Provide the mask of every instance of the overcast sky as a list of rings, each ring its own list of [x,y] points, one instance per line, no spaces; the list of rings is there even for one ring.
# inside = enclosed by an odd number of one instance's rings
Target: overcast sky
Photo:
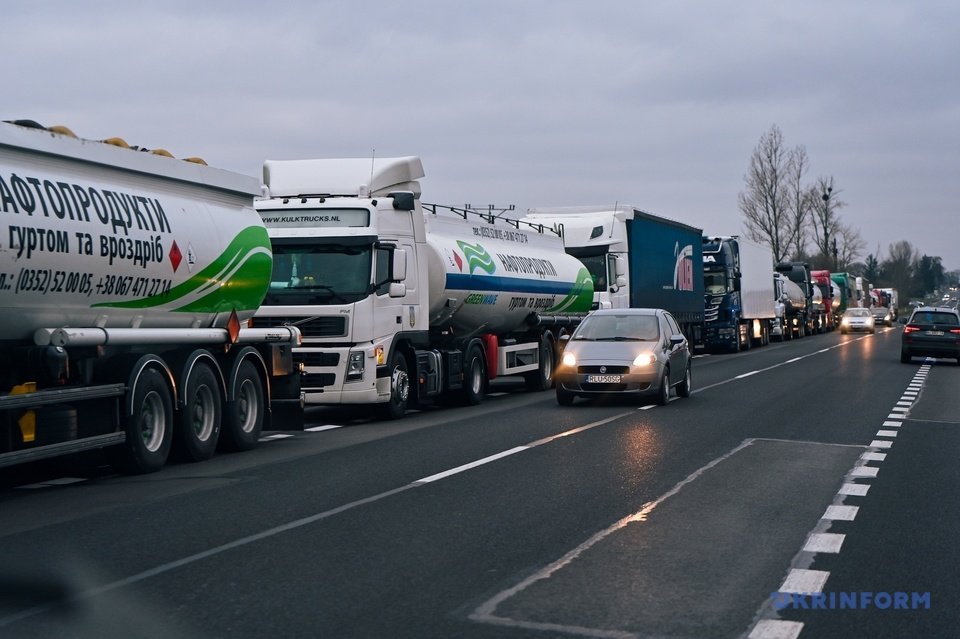
[[[0,100],[0,119],[32,118],[45,125],[64,124],[86,139],[120,136],[132,144],[167,149],[179,158],[198,154],[215,166],[259,177],[264,159],[420,155],[424,163],[423,200],[438,203],[531,207],[626,203],[723,235],[744,232],[737,201],[753,148],[774,123],[781,128],[787,146],[805,146],[811,164],[807,180],[833,175],[842,202],[841,219],[859,229],[869,252],[884,258],[891,243],[905,238],[924,254],[941,256],[947,270],[959,268],[960,118],[960,2],[868,0],[791,2],[497,1],[322,2],[176,1],[165,2],[8,0],[3,3],[1,50],[7,81]]]

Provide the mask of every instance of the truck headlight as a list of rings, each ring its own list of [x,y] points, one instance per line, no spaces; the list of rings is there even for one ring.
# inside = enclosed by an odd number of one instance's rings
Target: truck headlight
[[[361,351],[352,351],[349,355],[346,377],[347,381],[362,380],[365,368],[365,364],[364,353]]]

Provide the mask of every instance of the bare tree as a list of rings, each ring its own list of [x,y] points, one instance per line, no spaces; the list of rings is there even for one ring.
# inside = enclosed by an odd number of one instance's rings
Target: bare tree
[[[858,229],[842,224],[838,222],[835,232],[835,237],[839,238],[837,245],[837,265],[835,268],[839,270],[844,270],[858,258],[866,247],[866,243],[861,237]]]
[[[795,259],[803,259],[806,253],[808,235],[806,222],[811,213],[810,189],[803,187],[803,180],[809,166],[809,161],[805,147],[801,145],[796,147],[789,151],[787,165],[787,187],[789,194],[789,203],[790,213],[789,218],[790,242]]]
[[[839,262],[839,242],[849,240],[841,231],[843,227],[837,210],[847,205],[838,196],[841,191],[835,188],[833,175],[829,177],[818,177],[813,186],[808,189],[807,196],[811,206],[811,214],[813,234],[813,239],[818,251],[823,255],[833,255],[835,250]],[[865,249],[864,245],[856,247],[856,254]],[[849,261],[845,259],[842,263]]]
[[[790,247],[791,236],[789,215],[790,207],[788,179],[789,152],[785,149],[781,130],[774,124],[767,133],[763,134],[753,152],[745,182],[745,190],[738,194],[739,207],[744,216],[746,235],[752,240],[770,247],[777,262],[784,259]]]

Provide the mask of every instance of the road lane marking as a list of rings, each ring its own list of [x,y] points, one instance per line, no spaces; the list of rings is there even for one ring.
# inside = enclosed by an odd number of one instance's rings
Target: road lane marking
[[[809,552],[834,554],[839,553],[843,542],[845,538],[845,534],[829,533],[813,533],[809,538],[803,548],[804,551]]]
[[[278,433],[269,435],[259,438],[258,442],[265,442],[282,439],[291,438],[295,436],[291,434],[282,433]]]
[[[759,370],[753,370],[755,371],[750,371],[750,372],[735,376],[733,379],[742,379],[756,374],[760,372]]]
[[[303,429],[306,431],[313,432],[320,432],[334,429],[338,429],[343,427],[343,425],[330,424],[332,425],[325,425],[312,427]]]
[[[879,430],[876,434],[877,437],[897,437],[898,432],[891,430]]]
[[[853,521],[858,513],[859,507],[855,506],[841,505],[829,505],[821,518],[822,519],[841,521]]]
[[[873,440],[870,445],[870,447],[877,448],[891,448],[893,443],[892,441],[886,440]]]
[[[803,569],[792,569],[777,592],[800,594],[807,593],[821,592],[830,573],[826,571]]]
[[[868,452],[862,454],[860,459],[864,461],[884,461],[887,455],[886,453]]]
[[[519,446],[506,450],[472,462],[414,481],[413,485],[421,485],[433,482],[483,465],[529,449],[529,446]]]
[[[854,496],[866,496],[871,485],[865,484],[844,483],[840,490],[838,492],[839,495]]]
[[[879,468],[870,466],[856,466],[850,472],[848,476],[852,478],[876,478]]]
[[[901,427],[902,425],[902,421],[887,420],[882,423],[883,428],[884,427]]]
[[[802,631],[804,624],[800,622],[790,621],[778,619],[766,619],[760,621],[753,629],[748,636],[748,639],[797,639]]]

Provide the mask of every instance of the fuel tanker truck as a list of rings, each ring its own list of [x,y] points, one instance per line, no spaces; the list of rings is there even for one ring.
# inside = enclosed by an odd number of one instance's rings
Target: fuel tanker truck
[[[255,446],[262,428],[302,428],[302,402],[291,352],[300,335],[294,327],[244,328],[269,287],[272,262],[269,238],[252,202],[260,190],[258,180],[167,156],[165,151],[141,152],[116,139],[104,142],[79,139],[62,126],[46,129],[31,121],[0,123],[0,408],[0,466],[103,447],[117,467],[130,472],[153,472],[164,465],[172,449],[182,460],[200,461],[213,455],[217,447],[240,450]]]
[[[425,175],[419,157],[266,161],[263,168],[264,196],[254,203],[268,229],[274,256],[273,276],[263,305],[254,318],[255,327],[296,326],[303,333],[303,343],[293,353],[303,370],[302,387],[307,405],[372,405],[384,418],[402,417],[408,406],[432,398],[457,398],[468,405],[480,402],[491,378],[522,375],[530,389],[545,390],[552,385],[557,338],[589,311],[594,285],[584,265],[564,252],[562,237],[543,227],[470,209],[420,203],[420,179]]]

